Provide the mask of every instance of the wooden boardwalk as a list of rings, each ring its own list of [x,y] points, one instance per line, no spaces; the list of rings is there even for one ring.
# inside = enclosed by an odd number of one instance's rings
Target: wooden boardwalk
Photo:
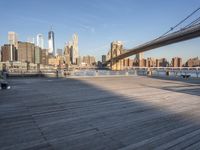
[[[10,80],[12,87],[10,90],[0,90],[0,150],[20,150],[24,149],[33,150],[44,150],[48,149],[57,150],[114,150],[119,149],[123,150],[142,149],[200,149],[200,80],[196,80],[191,82],[166,80],[141,77],[106,77],[108,78],[56,79],[46,78],[14,79]]]

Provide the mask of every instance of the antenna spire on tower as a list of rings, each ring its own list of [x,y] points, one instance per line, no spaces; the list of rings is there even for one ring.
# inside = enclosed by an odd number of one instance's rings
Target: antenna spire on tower
[[[53,28],[53,27],[51,24],[50,29],[51,32]]]

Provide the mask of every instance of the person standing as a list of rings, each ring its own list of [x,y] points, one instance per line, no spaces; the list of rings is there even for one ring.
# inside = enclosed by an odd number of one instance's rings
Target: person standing
[[[58,79],[58,69],[56,69],[56,76]]]

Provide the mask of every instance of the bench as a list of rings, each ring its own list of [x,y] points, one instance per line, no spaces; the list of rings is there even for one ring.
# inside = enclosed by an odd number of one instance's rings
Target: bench
[[[181,75],[182,78],[188,79],[191,75]]]

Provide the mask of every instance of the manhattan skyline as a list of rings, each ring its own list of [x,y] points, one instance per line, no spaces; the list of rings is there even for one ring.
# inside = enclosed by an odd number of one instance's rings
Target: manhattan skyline
[[[66,41],[71,40],[71,36],[75,31],[79,36],[79,50],[81,55],[85,55],[90,54],[96,56],[99,61],[102,55],[106,54],[110,48],[110,44],[112,41],[119,40],[124,42],[124,47],[128,49],[149,41],[159,36],[168,30],[189,14],[200,6],[200,1],[196,0],[186,1],[188,0],[164,1],[157,0],[153,3],[146,1],[116,0],[100,1],[94,0],[82,1],[78,0],[72,1],[64,1],[60,0],[56,1],[41,1],[37,0],[33,1],[25,1],[23,0],[19,1],[2,0],[0,3],[1,6],[5,6],[0,11],[3,22],[0,29],[0,46],[7,42],[7,35],[8,31],[13,31],[17,33],[20,41],[26,41],[27,37],[35,37],[39,33],[43,34],[45,43],[45,47],[48,47],[47,42],[47,35],[51,25],[52,25],[55,33],[55,42],[56,48],[63,48]],[[167,46],[147,52],[145,52],[145,57],[153,57],[160,58],[165,57],[169,59],[176,56],[182,57],[184,61],[192,57],[200,56],[200,38],[195,39]],[[199,11],[197,14],[192,17],[190,21],[200,15]]]

